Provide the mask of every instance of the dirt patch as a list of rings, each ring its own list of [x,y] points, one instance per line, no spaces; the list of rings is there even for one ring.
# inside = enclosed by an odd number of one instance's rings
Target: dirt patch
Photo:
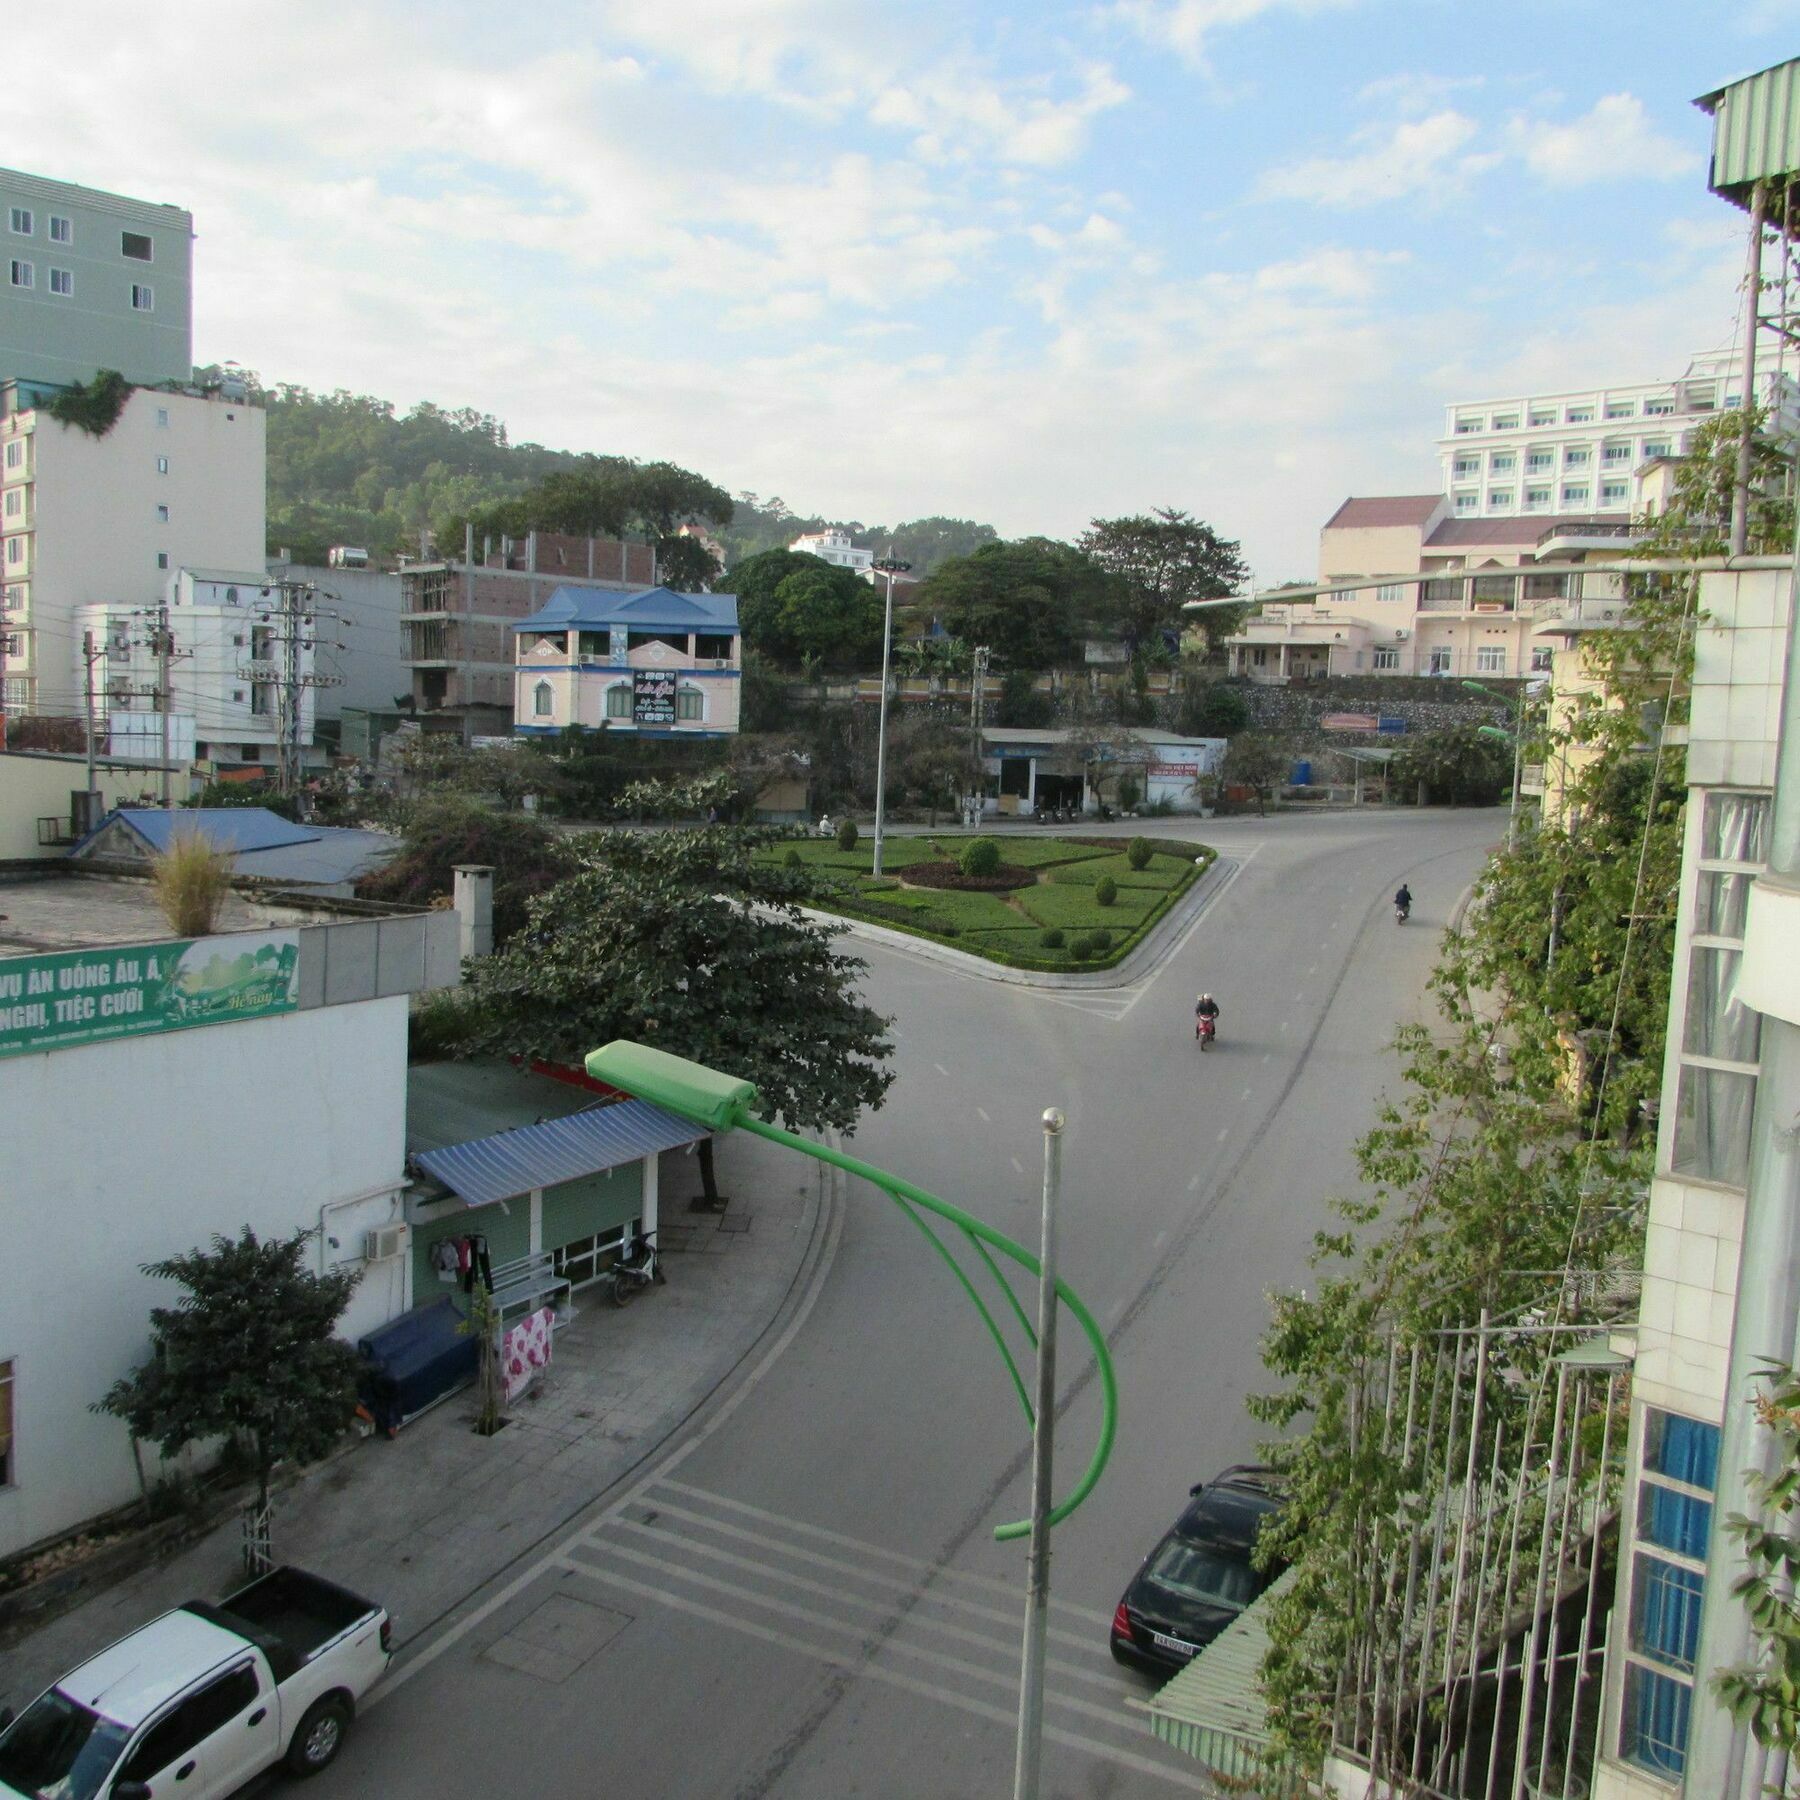
[[[991,876],[967,875],[956,862],[946,860],[913,864],[897,872],[903,885],[950,890],[1002,893],[1033,885],[1037,882],[1037,871],[1003,863]]]

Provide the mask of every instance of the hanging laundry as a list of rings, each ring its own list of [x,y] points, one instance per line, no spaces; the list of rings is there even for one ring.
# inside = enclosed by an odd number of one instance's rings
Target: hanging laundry
[[[526,1316],[503,1333],[501,1341],[501,1368],[504,1397],[509,1403],[529,1385],[539,1370],[549,1365],[552,1355],[554,1312],[547,1305]]]
[[[428,1262],[440,1283],[447,1285],[455,1285],[461,1273],[461,1259],[457,1239],[445,1238],[434,1244],[428,1253]]]

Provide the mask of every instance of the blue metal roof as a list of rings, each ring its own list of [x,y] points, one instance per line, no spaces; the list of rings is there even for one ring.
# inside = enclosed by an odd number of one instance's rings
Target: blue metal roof
[[[120,808],[111,816],[122,819],[158,853],[165,853],[176,833],[203,835],[215,849],[237,853],[262,850],[317,841],[320,832],[293,823],[270,810],[258,807],[226,807],[167,810],[152,808]]]
[[[617,624],[642,630],[668,629],[705,633],[735,633],[739,629],[736,595],[679,593],[664,587],[627,591],[577,587],[558,587],[537,613],[512,625],[513,632],[600,628]]]
[[[699,1141],[710,1133],[646,1101],[631,1099],[454,1145],[415,1153],[414,1161],[473,1207],[505,1200]]]

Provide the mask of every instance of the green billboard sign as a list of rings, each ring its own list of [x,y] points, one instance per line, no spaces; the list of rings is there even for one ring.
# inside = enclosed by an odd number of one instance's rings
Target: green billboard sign
[[[0,1057],[69,1048],[116,1038],[245,1020],[293,1011],[298,1003],[298,933],[292,931],[233,935],[0,958]]]

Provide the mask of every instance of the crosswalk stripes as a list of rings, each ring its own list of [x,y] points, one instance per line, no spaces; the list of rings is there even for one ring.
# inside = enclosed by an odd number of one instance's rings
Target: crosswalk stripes
[[[992,1577],[942,1567],[666,1477],[565,1545],[557,1565],[579,1578],[1009,1728],[1015,1720],[1023,1601],[1019,1591]],[[1053,1599],[1045,1699],[1045,1740],[1189,1792],[1215,1792],[1198,1770],[1159,1750],[1128,1703],[1128,1682],[1112,1663],[1106,1645],[1107,1616]]]

